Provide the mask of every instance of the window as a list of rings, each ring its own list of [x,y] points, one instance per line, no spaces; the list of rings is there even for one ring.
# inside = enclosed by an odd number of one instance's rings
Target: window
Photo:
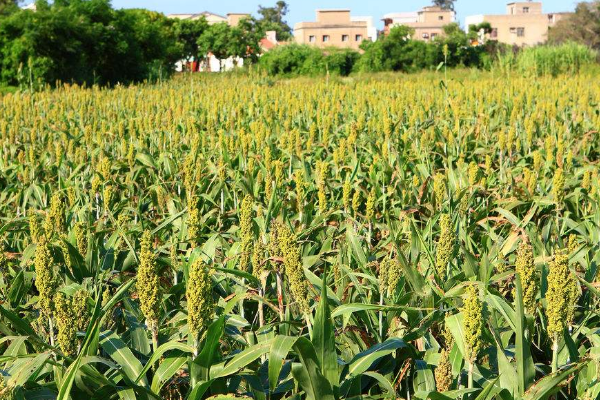
[[[523,13],[525,14],[529,13],[529,9],[530,11],[529,7],[523,7]]]
[[[438,20],[443,21],[444,20],[444,16],[438,16]]]
[[[330,38],[330,36],[328,35],[323,35],[323,42],[329,42]]]
[[[436,38],[438,35],[437,33],[431,33],[431,38],[432,40]]]
[[[342,35],[342,42],[348,42],[349,40],[349,35],[344,35],[346,34]]]
[[[517,33],[516,32],[516,28],[515,27],[511,27],[510,29],[510,33],[513,34]]]
[[[492,28],[492,30],[490,34],[490,37],[494,39],[498,37],[498,29],[496,28]]]
[[[524,27],[520,27],[518,28],[517,29],[517,37],[524,37],[525,35],[525,29]]]
[[[429,34],[427,33],[423,33],[422,36],[423,39],[428,40],[429,38]]]
[[[363,40],[363,36],[361,34],[357,34],[355,37],[355,41],[357,42],[361,42]]]
[[[312,43],[316,42],[316,36],[314,35],[310,35],[309,38],[309,42]]]

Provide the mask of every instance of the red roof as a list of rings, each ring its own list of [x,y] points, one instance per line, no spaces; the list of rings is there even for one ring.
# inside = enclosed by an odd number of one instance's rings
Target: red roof
[[[272,49],[277,46],[277,43],[273,43],[273,42],[266,38],[262,38],[264,39],[261,39],[260,44],[261,48],[265,51],[268,51]]]

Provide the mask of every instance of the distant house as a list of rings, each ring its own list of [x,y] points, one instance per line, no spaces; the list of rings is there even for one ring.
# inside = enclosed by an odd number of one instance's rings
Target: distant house
[[[251,15],[247,13],[228,13],[227,16],[227,22],[230,26],[234,27],[238,25],[241,20],[247,18],[251,17]]]
[[[200,13],[186,14],[170,14],[166,17],[170,18],[195,20],[199,19],[203,17],[206,19],[209,24],[215,24],[223,22],[228,22],[228,18],[217,14],[206,11]]]
[[[263,53],[271,50],[277,46],[279,45],[279,43],[276,36],[276,31],[267,31],[264,38],[260,40],[260,46]]]
[[[37,7],[35,3],[36,2],[33,2],[26,5],[24,5],[20,8],[23,10],[26,10],[37,11]]]
[[[328,10],[316,10],[316,22],[303,22],[297,23],[294,27],[294,35],[296,43],[310,45],[322,48],[331,46],[358,49],[361,43],[367,39],[376,40],[376,30],[373,30],[373,25],[372,20],[368,17],[351,17],[350,10],[345,9],[339,10]]]
[[[444,34],[444,26],[455,22],[455,12],[451,10],[445,10],[438,6],[423,7],[420,11],[416,12],[392,13],[384,15],[383,19],[384,25],[384,34],[388,34],[393,27],[405,25],[415,30],[413,39],[425,41],[429,41]]]
[[[220,60],[210,53],[200,60],[182,60],[176,63],[176,69],[179,73],[185,70],[196,72],[215,72],[228,71],[238,67],[243,66],[244,60],[236,57],[229,57],[228,59]],[[226,23],[233,27],[237,26],[242,19],[251,17],[250,13],[228,13],[226,17],[206,11],[201,13],[177,14],[171,14],[167,17],[186,20],[196,20],[205,17],[209,24]],[[268,51],[278,45],[275,31],[267,31],[265,38],[261,39],[260,46],[263,52]]]
[[[476,15],[466,17],[466,30],[471,26],[478,25],[484,22],[488,22],[492,28],[489,38],[503,43],[520,46],[531,46],[546,42],[549,29],[553,26],[561,19],[571,13],[554,13],[544,14],[542,8],[542,2],[536,2],[529,1],[525,2],[512,2],[507,4],[507,10],[505,15]]]

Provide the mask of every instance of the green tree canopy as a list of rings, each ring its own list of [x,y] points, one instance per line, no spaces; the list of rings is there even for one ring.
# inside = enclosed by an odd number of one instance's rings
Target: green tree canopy
[[[207,29],[209,26],[204,16],[202,18],[194,20],[185,19],[183,20],[176,20],[175,27],[178,40],[182,49],[182,54],[185,60],[189,60],[194,59],[198,61],[201,57],[199,49],[198,40]]]
[[[292,30],[291,28],[284,19],[289,10],[288,4],[284,1],[277,1],[274,7],[267,7],[259,6],[258,12],[261,16],[258,23],[264,32],[272,30],[276,31],[278,40],[286,41],[292,38]]]
[[[442,7],[443,9],[450,10],[454,11],[455,7],[454,4],[456,0],[433,0],[433,5]]]
[[[25,75],[52,84],[57,81],[95,84],[123,83],[157,77],[159,73],[168,74],[181,53],[175,34],[174,21],[159,13],[142,10],[113,10],[109,0],[58,0],[51,4],[44,0],[39,0],[36,4],[37,10],[17,10],[0,20],[0,78],[4,83],[15,84]]]
[[[600,49],[600,1],[594,1],[592,2],[582,2],[578,4],[574,13],[557,22],[555,26],[550,29],[548,36],[549,42],[554,43],[577,42],[588,46],[595,49]]]

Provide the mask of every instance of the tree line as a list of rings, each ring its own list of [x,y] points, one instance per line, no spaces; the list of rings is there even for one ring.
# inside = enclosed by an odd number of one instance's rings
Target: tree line
[[[219,59],[233,57],[256,60],[260,52],[259,43],[267,30],[275,30],[282,41],[291,38],[291,29],[284,20],[288,7],[284,1],[279,1],[272,7],[259,7],[259,18],[250,17],[242,20],[238,26],[233,27],[225,23],[211,25],[203,18],[195,20],[182,20],[167,18],[164,14],[142,9],[114,9],[109,0],[37,0],[35,10],[21,9],[15,0],[0,0],[0,84],[8,85],[67,82],[105,85],[155,79],[172,73],[175,63],[180,60],[200,59],[211,52]]]
[[[465,32],[456,23],[446,26],[444,36],[428,43],[411,39],[411,28],[398,27],[374,42],[364,41],[360,52],[340,49],[326,49],[286,44],[261,56],[260,42],[266,31],[276,31],[278,41],[292,41],[292,30],[285,20],[289,7],[285,1],[277,1],[273,7],[259,7],[256,17],[245,18],[235,27],[226,23],[210,24],[203,18],[192,20],[171,19],[160,13],[141,9],[114,9],[109,0],[37,0],[35,11],[20,9],[17,0],[0,0],[0,85],[28,85],[62,82],[107,85],[157,79],[171,74],[177,61],[201,60],[210,53],[220,60],[232,57],[244,60],[246,64],[258,62],[269,74],[318,74],[326,72],[343,75],[353,72],[408,71],[437,68],[441,66],[489,67],[499,52],[514,51],[509,47],[490,40],[483,46],[471,46],[481,31],[489,32],[492,27],[484,23]],[[572,41],[600,50],[600,0],[579,3],[574,14],[560,21],[549,33],[549,42],[556,44]],[[449,9],[454,9],[454,0],[433,0],[434,4]]]

